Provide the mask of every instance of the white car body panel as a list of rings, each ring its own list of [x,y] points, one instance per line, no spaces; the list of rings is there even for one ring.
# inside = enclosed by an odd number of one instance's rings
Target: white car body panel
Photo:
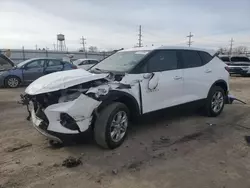
[[[206,98],[211,87],[213,83],[214,83],[218,80],[228,80],[229,74],[225,70],[225,64],[216,57],[213,60],[203,66],[200,67],[190,68],[183,69],[184,85],[184,95],[185,99],[184,100],[185,102],[189,102],[197,100]]]
[[[175,71],[155,72],[153,78],[144,79],[143,76],[146,74],[138,74],[138,79],[142,80],[141,81],[141,94],[142,92],[143,113],[146,113],[161,109],[175,105],[182,104],[183,88],[182,70],[173,70]]]
[[[83,83],[94,80],[96,80],[107,77],[109,75],[107,74],[93,74],[89,72],[82,69],[75,69],[77,70],[73,70],[63,71],[57,72],[46,75],[39,78],[33,82],[27,87],[25,91],[27,94],[34,95],[61,90],[64,89]]]
[[[87,131],[92,121],[92,115],[95,111],[102,103],[99,97],[107,95],[112,91],[124,92],[135,99],[140,111],[140,114],[144,114],[150,112],[206,98],[211,87],[216,81],[221,80],[225,81],[227,83],[227,87],[229,88],[228,81],[229,74],[225,69],[225,64],[216,57],[214,57],[212,61],[200,67],[173,70],[150,73],[136,74],[125,74],[120,81],[117,81],[108,74],[94,74],[82,69],[72,70],[53,73],[39,78],[29,85],[25,91],[30,96],[58,91],[65,90],[71,87],[97,80],[104,79],[105,81],[101,85],[88,87],[86,92],[81,92],[80,96],[73,100],[68,102],[61,102],[47,106],[44,110],[44,112],[49,121],[47,130],[59,133],[68,134],[79,134],[79,130],[71,130],[61,125],[60,120],[60,113],[66,113],[72,117],[76,122],[81,132]],[[187,49],[185,48],[159,47],[158,49]],[[37,124],[36,118],[32,118],[33,124]],[[214,55],[214,52],[207,51],[210,55]],[[149,48],[140,48],[140,50],[149,50]],[[136,48],[130,50],[136,50]]]

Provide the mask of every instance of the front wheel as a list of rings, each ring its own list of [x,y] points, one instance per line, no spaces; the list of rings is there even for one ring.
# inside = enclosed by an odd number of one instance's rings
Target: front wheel
[[[9,87],[10,88],[17,88],[18,87],[20,83],[20,79],[18,77],[14,76],[10,76],[6,78],[5,81],[5,86]]]
[[[96,120],[94,127],[94,135],[96,143],[100,146],[106,148],[113,149],[119,147],[124,141],[127,134],[127,130],[129,123],[129,111],[125,104],[118,102],[116,102],[111,104],[102,110]]]
[[[213,86],[210,91],[206,100],[205,109],[207,115],[211,117],[215,117],[219,115],[222,111],[224,107],[225,101],[225,94],[224,90],[221,87],[217,86]]]

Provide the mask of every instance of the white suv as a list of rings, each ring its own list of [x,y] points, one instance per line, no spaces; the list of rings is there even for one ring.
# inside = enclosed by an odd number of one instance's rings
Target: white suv
[[[161,47],[159,48],[135,48],[119,51],[97,64],[88,72],[81,69],[53,73],[39,78],[29,85],[25,91],[26,93],[22,98],[24,104],[28,105],[33,125],[39,132],[53,140],[63,142],[66,137],[70,135],[77,135],[84,132],[90,128],[94,131],[94,136],[97,144],[103,147],[112,149],[117,147],[122,144],[125,138],[129,124],[131,118],[140,115],[162,109],[192,102],[201,102],[203,108],[208,116],[216,116],[220,114],[223,109],[227,96],[229,88],[228,81],[229,74],[226,69],[225,64],[216,56],[215,52],[211,52],[206,50],[182,47]]]

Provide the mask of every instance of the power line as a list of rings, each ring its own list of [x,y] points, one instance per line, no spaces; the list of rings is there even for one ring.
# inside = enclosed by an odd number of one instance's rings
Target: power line
[[[187,43],[189,47],[190,47],[193,42],[192,40],[191,42],[191,40],[194,35],[192,35],[191,31],[190,33],[187,37],[189,38],[188,43]]]
[[[85,47],[86,41],[85,43],[86,40],[87,39],[82,36],[80,40],[81,40],[80,45],[81,43],[83,47],[83,51],[85,51]]]
[[[139,35],[138,42],[138,46],[141,47],[142,47],[142,39],[141,28],[141,24],[139,27],[139,32],[138,37]]]
[[[231,38],[230,43],[230,54],[232,54],[233,44],[234,40],[235,39]]]

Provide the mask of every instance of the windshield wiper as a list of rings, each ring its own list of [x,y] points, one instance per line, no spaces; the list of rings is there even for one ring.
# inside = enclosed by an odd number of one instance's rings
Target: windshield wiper
[[[97,68],[93,68],[95,69],[93,70],[102,71],[102,69]]]
[[[110,71],[105,70],[97,68],[93,68],[94,72],[96,69],[96,71],[105,73],[109,73]]]

